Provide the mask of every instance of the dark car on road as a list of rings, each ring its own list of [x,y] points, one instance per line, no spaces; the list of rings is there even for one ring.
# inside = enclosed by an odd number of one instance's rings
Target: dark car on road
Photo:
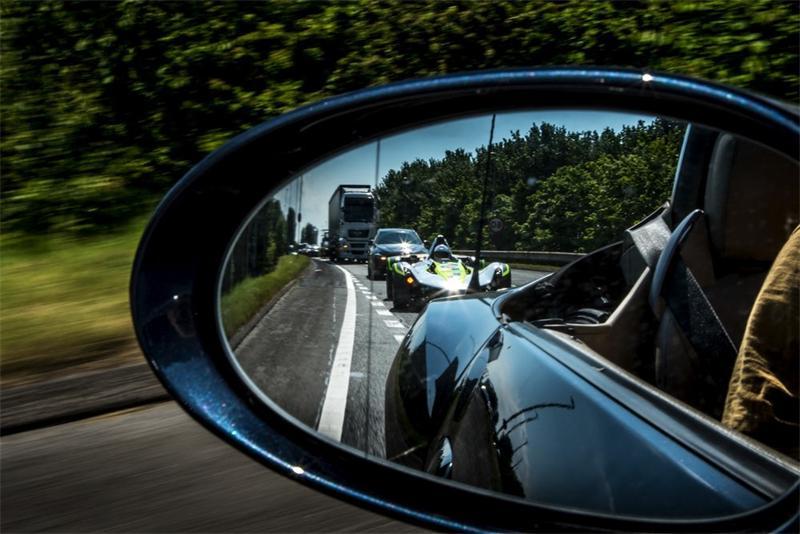
[[[370,243],[368,256],[367,277],[373,280],[382,279],[386,273],[386,267],[388,258],[396,256],[419,255],[425,255],[427,251],[424,243],[414,229],[396,228],[380,228]]]
[[[300,254],[305,255],[311,257],[320,257],[320,247],[316,245],[307,243],[300,243],[297,251],[299,255]]]
[[[322,237],[319,247],[319,256],[323,258],[329,258],[331,255],[331,243],[329,235],[329,231],[325,230]]]

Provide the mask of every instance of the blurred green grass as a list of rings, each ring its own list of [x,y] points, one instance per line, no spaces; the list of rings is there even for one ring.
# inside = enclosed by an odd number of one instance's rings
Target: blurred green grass
[[[146,221],[140,219],[115,234],[83,238],[56,235],[40,236],[3,235],[0,239],[0,371],[4,380],[42,373],[107,358],[135,358],[138,354],[129,311],[128,298],[129,277],[136,248]]]
[[[280,291],[285,285],[298,276],[309,265],[310,260],[307,256],[299,255],[287,255],[279,257],[277,267],[271,272],[258,277],[248,278],[235,286],[232,291],[222,297],[221,307],[223,323],[226,335],[230,338],[240,328],[257,313],[259,309]]]
[[[131,269],[137,246],[147,220],[141,218],[115,234],[82,238],[61,235],[33,236],[10,234],[0,236],[0,373],[3,381],[24,380],[81,365],[115,365],[140,358],[130,316],[128,292]],[[274,271],[261,277],[246,279],[223,298],[223,319],[229,336],[247,322],[259,308],[307,267],[310,258],[303,256],[282,256]]]

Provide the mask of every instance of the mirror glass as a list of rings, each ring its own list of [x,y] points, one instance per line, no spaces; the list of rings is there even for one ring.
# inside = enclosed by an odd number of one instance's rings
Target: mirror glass
[[[685,447],[678,437],[618,399],[629,389],[657,387],[690,408],[739,431],[751,423],[746,405],[725,402],[737,352],[746,342],[747,321],[770,265],[797,223],[797,165],[757,145],[726,134],[657,117],[597,110],[541,110],[460,118],[373,140],[303,171],[265,200],[232,243],[221,286],[221,315],[234,362],[253,389],[309,428],[364,453],[472,485],[549,504],[612,513],[666,517],[704,517],[755,508],[765,502],[765,495],[741,484]],[[701,332],[681,315],[680,287],[705,293],[720,318]],[[656,267],[672,233],[687,218],[687,234],[662,277]],[[796,441],[767,440],[766,445],[782,453],[791,471]],[[626,375],[627,381],[595,383],[592,372]],[[710,351],[722,365],[697,357]]]

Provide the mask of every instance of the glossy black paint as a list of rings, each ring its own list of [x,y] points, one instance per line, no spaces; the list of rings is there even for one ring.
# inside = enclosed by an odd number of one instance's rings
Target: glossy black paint
[[[428,446],[443,422],[453,400],[454,391],[463,377],[463,373],[483,343],[499,326],[491,307],[492,298],[479,294],[456,299],[444,299],[432,302],[422,311],[409,335],[404,340],[392,365],[387,381],[385,406],[386,414],[386,440],[387,458],[421,470],[429,455]]]
[[[540,329],[520,323],[503,324],[493,313],[490,297],[431,301],[398,354],[387,384],[387,456],[412,467],[426,466],[434,475],[440,468],[441,444],[445,440],[451,448],[449,478],[478,487],[514,495],[537,502],[604,513],[681,519],[737,514],[764,505],[768,499],[662,434],[658,429],[601,392],[542,349]],[[469,336],[453,335],[459,329],[470,332]],[[567,352],[567,341],[560,349]]]
[[[330,494],[411,521],[446,530],[541,530],[586,529],[694,531],[698,530],[797,529],[797,487],[768,506],[746,514],[705,521],[648,521],[565,509],[488,493],[408,470],[339,446],[305,429],[274,404],[258,400],[231,364],[218,313],[219,280],[229,246],[241,225],[262,200],[302,170],[368,140],[448,118],[525,108],[602,108],[655,114],[704,124],[756,139],[797,160],[799,127],[795,111],[764,98],[708,82],[655,73],[645,82],[640,71],[607,69],[565,68],[486,72],[407,82],[353,93],[314,104],[278,118],[238,136],[194,167],[162,201],[142,238],[131,278],[131,307],[138,340],[153,370],[173,397],[201,424],[244,452],[273,469]],[[262,171],[266,164],[271,170],[267,177]]]

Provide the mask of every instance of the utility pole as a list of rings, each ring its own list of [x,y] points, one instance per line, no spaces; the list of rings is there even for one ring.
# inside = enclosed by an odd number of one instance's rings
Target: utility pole
[[[381,139],[378,139],[376,145],[375,173],[375,179],[374,177],[375,184],[375,188],[377,189],[379,177],[380,154],[381,146]]]
[[[302,220],[302,209],[303,187],[303,181],[304,175],[301,175],[299,179],[299,188],[297,216],[298,219],[297,224],[298,229]],[[302,233],[301,236],[302,239]]]

